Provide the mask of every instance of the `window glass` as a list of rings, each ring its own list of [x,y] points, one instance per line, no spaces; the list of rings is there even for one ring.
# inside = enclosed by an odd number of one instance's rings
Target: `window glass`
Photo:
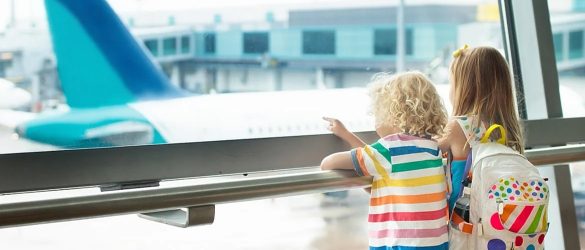
[[[167,56],[168,55],[175,55],[177,52],[177,42],[176,38],[172,37],[174,38],[167,38],[163,40],[163,55]]]
[[[6,61],[0,61],[0,77],[5,77],[6,75],[5,69],[9,67],[10,66],[10,62]]]
[[[568,5],[557,1],[548,0],[551,19],[551,25],[553,33],[553,39],[555,50],[555,55],[557,62],[557,68],[559,75],[559,84],[563,113],[563,117],[585,117],[585,85],[581,83],[585,82],[585,59],[584,48],[585,14],[581,1],[575,1],[575,4]]]
[[[335,54],[335,31],[303,31],[302,35],[303,39],[303,53],[308,55],[313,54],[319,55]]]
[[[396,55],[396,29],[379,29],[375,30],[374,37],[374,54],[379,55]]]
[[[397,29],[378,29],[374,31],[374,55],[396,55],[397,43]],[[408,56],[413,54],[413,33],[411,29],[405,29],[405,52]]]
[[[247,54],[260,54],[268,52],[269,44],[269,38],[268,33],[264,32],[252,32],[248,33],[244,33],[243,35],[244,45],[244,53]]]
[[[571,181],[572,187],[574,194],[574,199],[575,209],[579,227],[579,236],[581,247],[581,249],[585,248],[585,231],[581,225],[585,219],[585,166],[585,162],[579,162],[570,164],[571,172]]]
[[[293,136],[329,133],[321,116],[338,117],[352,131],[374,130],[366,88],[373,75],[379,72],[397,72],[396,39],[403,36],[405,47],[404,69],[424,71],[434,83],[448,106],[448,71],[452,51],[466,43],[473,46],[490,45],[502,50],[502,33],[496,0],[447,1],[436,0],[380,1],[332,0],[328,1],[296,0],[283,1],[263,0],[244,1],[124,0],[94,1],[110,4],[116,15],[79,15],[63,12],[52,13],[60,25],[48,27],[45,10],[73,11],[61,6],[44,7],[61,1],[26,0],[22,1],[0,1],[0,56],[5,51],[15,52],[11,63],[0,66],[2,77],[14,83],[15,88],[37,98],[0,108],[0,153],[44,151],[98,147],[115,147],[142,144],[155,144]],[[366,221],[368,196],[361,190],[352,190],[345,196],[325,196],[318,194],[232,204],[218,204],[216,222],[207,226],[179,229],[142,220],[133,215],[4,229],[0,235],[0,242],[8,249],[69,249],[83,244],[84,249],[362,249],[368,248]],[[93,18],[97,16],[128,20],[129,34]],[[404,9],[404,35],[398,36],[396,15],[399,8]],[[17,25],[9,25],[10,2],[17,2]],[[185,34],[191,38],[191,53],[185,55]],[[130,42],[141,41],[145,46],[131,46]],[[110,9],[102,6],[91,11],[106,11]],[[98,24],[93,27],[78,26],[87,23]],[[153,56],[141,54],[144,48]],[[76,171],[83,171],[80,163]]]
[[[563,34],[555,33],[557,34],[553,34],[553,40],[555,52],[555,57],[557,61],[561,61],[564,59],[563,46]]]
[[[572,59],[582,59],[583,57],[583,32],[582,30],[580,31],[574,31],[569,33],[569,58]]]
[[[147,40],[145,41],[144,42],[145,46],[146,46],[150,53],[154,56],[158,56],[159,51],[158,50],[158,41],[156,40]]]
[[[207,54],[214,54],[216,49],[215,50],[216,44],[216,37],[214,33],[205,33],[204,36],[204,52]]]
[[[585,83],[585,55],[583,52],[583,39],[585,28],[585,1],[579,0],[571,1],[571,5],[560,1],[549,0],[548,3],[551,19],[551,24],[559,77],[559,85],[563,116],[566,117],[585,117]],[[570,163],[571,171],[571,180],[577,219],[581,249],[585,249],[585,229],[584,225],[585,217],[585,170],[585,162]]]
[[[413,45],[413,33],[412,29],[406,29],[405,32],[405,50],[406,55],[413,55],[414,46]]]
[[[190,53],[191,49],[191,37],[189,36],[185,36],[181,37],[181,53],[185,54]]]
[[[1,34],[17,34],[0,36],[0,56],[6,51],[12,52],[11,64],[2,64],[2,76],[27,93],[31,99],[23,98],[25,104],[10,108],[9,123],[0,125],[5,131],[0,140],[8,144],[3,152],[19,152],[118,146],[292,136],[329,133],[320,117],[327,115],[340,118],[354,131],[373,130],[373,118],[367,114],[369,102],[366,87],[373,75],[380,72],[395,72],[402,61],[404,69],[419,70],[428,74],[444,97],[448,96],[448,71],[452,51],[465,43],[473,45],[490,45],[502,49],[500,21],[496,1],[474,1],[465,4],[437,1],[409,0],[403,7],[397,2],[347,4],[347,0],[335,0],[328,4],[305,5],[307,0],[296,0],[288,4],[260,5],[229,0],[226,6],[212,1],[204,1],[200,4],[170,0],[163,3],[152,0],[133,1],[111,0],[102,3],[111,5],[114,12],[103,6],[95,8],[103,15],[77,15],[75,8],[67,8],[71,13],[56,13],[51,20],[46,18],[45,9],[52,11],[59,8],[45,8],[44,2],[32,8],[33,19],[36,29],[22,30],[17,24]],[[404,39],[406,57],[401,61],[395,53],[399,36]],[[404,34],[399,35],[396,13],[400,7],[404,9]],[[117,26],[96,18],[131,20],[131,24]],[[58,21],[64,25],[48,26],[48,20]],[[9,1],[0,10],[11,9]],[[82,26],[94,22],[102,26]]]

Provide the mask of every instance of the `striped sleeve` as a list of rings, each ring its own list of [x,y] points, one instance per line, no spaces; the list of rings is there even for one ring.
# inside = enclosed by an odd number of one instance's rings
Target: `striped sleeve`
[[[363,176],[387,176],[387,169],[391,169],[390,168],[389,156],[387,156],[387,149],[386,149],[378,143],[374,143],[374,144],[363,147],[356,148],[351,151],[351,156],[354,168],[358,175]]]

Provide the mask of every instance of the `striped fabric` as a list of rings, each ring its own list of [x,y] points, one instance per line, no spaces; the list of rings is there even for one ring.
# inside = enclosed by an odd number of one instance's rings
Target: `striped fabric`
[[[355,169],[358,174],[373,177],[368,220],[370,250],[393,250],[448,249],[448,213],[446,195],[446,183],[444,170],[436,141],[403,134],[395,134],[383,138],[374,144],[352,150],[351,154]]]

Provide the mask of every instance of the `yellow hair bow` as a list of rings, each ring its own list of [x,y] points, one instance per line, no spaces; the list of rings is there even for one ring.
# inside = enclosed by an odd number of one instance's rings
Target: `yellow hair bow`
[[[462,52],[469,48],[469,45],[468,44],[464,44],[464,46],[459,49],[457,49],[457,50],[453,52],[453,57],[456,58],[460,56]]]

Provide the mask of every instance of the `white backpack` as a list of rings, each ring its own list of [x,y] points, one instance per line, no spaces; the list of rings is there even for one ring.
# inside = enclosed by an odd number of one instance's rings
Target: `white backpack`
[[[472,146],[471,187],[465,189],[464,193],[468,194],[470,199],[469,224],[453,212],[450,223],[450,249],[524,249],[531,250],[544,248],[543,241],[548,228],[547,213],[549,188],[546,182],[540,175],[536,168],[522,155],[505,145],[506,133],[502,126],[496,124],[491,126],[482,138],[480,143]],[[498,142],[488,142],[489,136],[494,129],[499,129],[502,137]]]

